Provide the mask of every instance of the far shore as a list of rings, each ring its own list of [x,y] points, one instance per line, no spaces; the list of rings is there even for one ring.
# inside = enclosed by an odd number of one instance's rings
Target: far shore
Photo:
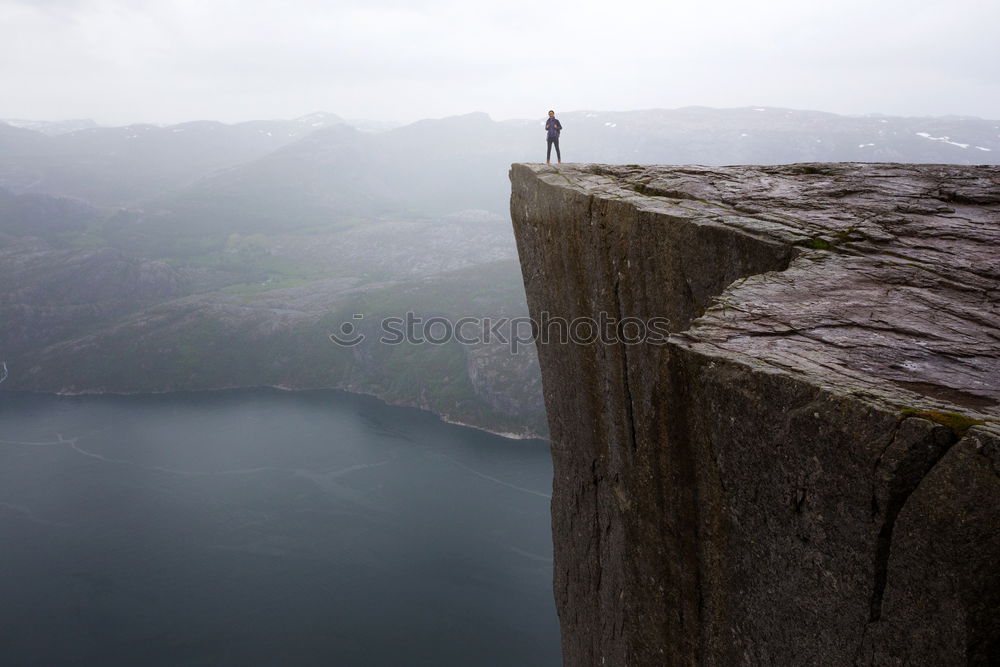
[[[138,391],[134,392],[95,390],[72,391],[64,390],[52,392],[23,392],[15,390],[1,393],[36,393],[70,397],[96,395],[122,396],[159,395],[182,393],[219,392],[238,390],[271,389],[285,392],[336,391],[352,395],[372,397],[389,406],[414,408],[433,414],[446,423],[457,426],[474,429],[511,440],[539,440],[549,443],[549,439],[530,431],[520,432],[502,431],[463,421],[446,414],[442,414],[423,405],[407,402],[397,402],[389,401],[377,394],[338,387],[297,387],[281,384],[276,385],[236,386],[215,387],[204,389],[190,389],[151,391]]]

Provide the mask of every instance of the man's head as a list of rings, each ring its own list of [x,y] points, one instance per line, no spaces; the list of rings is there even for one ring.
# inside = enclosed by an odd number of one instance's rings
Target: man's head
[[[551,118],[553,118],[555,114],[554,110],[549,110],[548,112],[548,116]]]

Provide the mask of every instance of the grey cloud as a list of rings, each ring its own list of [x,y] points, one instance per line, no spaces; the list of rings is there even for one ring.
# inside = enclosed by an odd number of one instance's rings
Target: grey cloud
[[[1000,20],[1000,5],[972,0],[884,0],[876,3],[848,0],[832,5],[776,0],[760,3],[722,0],[690,6],[649,0],[589,1],[557,5],[515,0],[492,6],[452,0],[301,1],[291,4],[270,0],[157,1],[147,0],[0,0],[7,38],[0,43],[0,61],[17,64],[0,69],[0,116],[47,118],[91,116],[102,122],[183,120],[191,118],[247,119],[270,115],[291,116],[320,107],[347,116],[404,121],[483,109],[497,117],[533,117],[541,107],[612,109],[647,107],[775,105],[852,113],[963,114],[1000,118],[1000,60],[994,57],[992,32]]]

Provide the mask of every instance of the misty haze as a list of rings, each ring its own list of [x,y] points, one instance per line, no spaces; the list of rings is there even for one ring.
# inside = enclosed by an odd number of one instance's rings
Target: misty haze
[[[465,3],[228,3],[0,0],[0,59],[0,460],[0,663],[7,665],[560,665],[563,656],[553,587],[552,462],[539,356],[530,336],[523,275],[511,221],[511,164],[545,161],[547,109],[559,118],[562,163],[581,165],[771,165],[838,162],[1000,165],[1000,120],[1000,80],[993,35],[1000,11],[977,2],[849,3],[835,10],[782,1],[753,6],[726,0],[712,10],[647,3],[482,6]],[[428,324],[397,344],[385,343],[385,321],[406,318]],[[586,277],[599,269],[565,264]]]

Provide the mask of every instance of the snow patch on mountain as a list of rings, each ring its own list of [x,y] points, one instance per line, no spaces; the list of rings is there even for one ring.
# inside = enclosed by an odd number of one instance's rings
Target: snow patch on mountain
[[[969,148],[970,144],[951,141],[948,136],[936,137],[932,136],[928,133],[924,132],[917,132],[916,135],[923,137],[932,141],[937,141],[956,146],[965,149]]]

